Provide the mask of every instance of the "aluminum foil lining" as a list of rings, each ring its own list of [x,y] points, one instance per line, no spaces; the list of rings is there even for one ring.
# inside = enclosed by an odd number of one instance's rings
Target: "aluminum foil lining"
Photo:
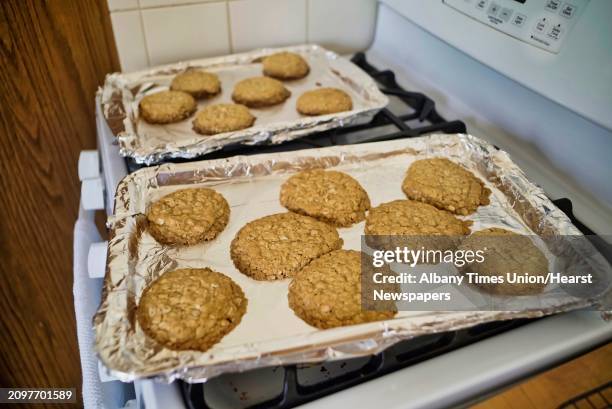
[[[369,194],[373,205],[405,197],[401,190],[401,182],[408,167],[414,160],[437,156],[444,156],[467,167],[480,177],[492,191],[491,203],[466,218],[473,221],[473,230],[496,226],[530,234],[581,235],[564,213],[551,202],[540,188],[531,183],[506,153],[473,136],[436,134],[417,138],[270,154],[246,156],[145,168],[128,175],[119,185],[116,193],[114,215],[108,220],[111,232],[102,302],[94,320],[97,353],[111,374],[124,381],[152,377],[168,382],[179,379],[195,383],[226,372],[236,372],[264,366],[353,358],[377,353],[399,341],[425,334],[455,330],[490,321],[541,316],[584,307],[591,301],[570,299],[545,308],[511,312],[474,311],[466,312],[401,312],[392,320],[324,330],[311,327],[298,318],[287,305],[288,280],[269,282],[255,281],[237,271],[232,264],[229,253],[230,242],[240,228],[249,221],[266,215],[284,211],[278,200],[280,185],[292,173],[311,168],[334,168],[348,173],[357,179]],[[248,310],[240,324],[207,352],[175,351],[164,348],[145,335],[135,319],[135,312],[143,289],[164,272],[178,268],[206,266],[226,274],[241,286],[249,301]],[[170,248],[160,245],[148,234],[144,214],[149,204],[169,192],[190,186],[209,186],[224,195],[231,207],[230,221],[225,230],[212,242],[183,248]],[[364,226],[363,222],[352,227],[339,229],[347,249],[359,249]]]
[[[265,49],[215,58],[200,59],[157,67],[132,73],[114,73],[107,76],[103,88],[98,91],[103,113],[111,130],[118,140],[121,155],[130,157],[139,163],[152,164],[168,158],[193,158],[219,149],[229,144],[279,143],[313,133],[344,126],[348,124],[369,122],[373,115],[388,104],[388,99],[378,88],[374,80],[353,63],[317,45],[303,45],[273,49]],[[192,130],[193,116],[181,122],[165,125],[152,125],[141,119],[138,110],[138,103],[144,96],[167,89],[173,77],[188,68],[200,68],[218,74],[222,84],[222,93],[214,98],[199,101],[198,110],[209,104],[232,102],[231,96],[235,83],[245,78],[262,75],[261,58],[277,51],[290,51],[301,54],[309,63],[311,70],[308,76],[302,79],[284,82],[293,95],[284,103],[273,107],[250,110],[257,119],[254,126],[248,129],[209,136],[201,135]],[[297,98],[304,92],[322,86],[335,87],[346,91],[353,100],[353,109],[347,112],[311,117],[300,115],[295,108]]]

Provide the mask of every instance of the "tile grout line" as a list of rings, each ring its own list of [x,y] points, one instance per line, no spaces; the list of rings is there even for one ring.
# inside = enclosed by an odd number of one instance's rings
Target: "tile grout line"
[[[138,0],[138,7],[139,5],[138,11],[141,28],[141,33],[143,37],[144,42],[144,46],[147,59],[147,67],[151,67],[151,60],[149,46],[147,38],[142,10],[140,7],[140,0]]]
[[[230,54],[234,54],[234,49],[232,33],[231,17],[230,13],[230,9],[229,0],[226,0],[225,5],[226,3],[226,15],[228,30],[228,39]]]
[[[141,10],[139,11],[146,10],[155,10],[167,8],[187,6],[193,5],[208,4],[221,3],[229,0],[213,0],[215,1],[207,0],[197,0],[190,2],[189,1],[181,3],[155,6],[141,7],[140,5],[136,7],[130,7],[123,9],[109,10],[109,12],[123,12]]]
[[[306,45],[310,43],[309,37],[310,38],[309,20],[310,18],[309,14],[310,6],[310,0],[305,0],[305,8],[306,6],[305,15],[305,22],[306,26],[305,27],[305,32],[306,36],[305,41]]]

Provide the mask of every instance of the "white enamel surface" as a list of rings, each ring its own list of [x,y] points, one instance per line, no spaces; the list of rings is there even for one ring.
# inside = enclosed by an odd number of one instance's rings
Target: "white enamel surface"
[[[487,65],[521,84],[607,128],[612,130],[612,54],[612,25],[609,20],[612,15],[612,2],[608,0],[591,0],[557,55],[547,52],[509,36],[467,16],[439,1],[403,0],[380,0],[385,4],[424,29],[469,56]]]
[[[138,70],[147,67],[149,63],[144,34],[142,26],[140,11],[135,10],[129,11],[121,11],[111,13],[111,18],[116,45],[122,69],[126,71]]]
[[[599,234],[612,234],[612,186],[609,182],[609,176],[612,172],[612,132],[499,73],[431,34],[386,5],[381,5],[378,14],[377,31],[374,44],[366,55],[377,66],[393,70],[402,86],[408,89],[423,92],[435,101],[437,108],[446,119],[459,119],[465,122],[470,133],[489,141],[510,153],[512,157],[534,182],[542,186],[552,199],[567,197],[573,201],[576,216]],[[524,44],[535,52],[552,56],[553,54]],[[410,39],[410,47],[406,46],[406,39]]]
[[[144,30],[151,65],[156,65],[188,59],[226,54],[230,52],[229,40],[227,35],[228,29],[227,8],[225,4],[220,2],[162,8],[142,9]]]
[[[241,0],[229,2],[229,6],[231,22],[231,34],[233,50],[239,52],[257,48],[283,46],[306,43],[306,0]]]
[[[342,53],[366,49],[370,44],[373,38],[375,27],[375,17],[378,3],[374,0],[308,0],[308,25],[307,30],[309,43],[315,43],[336,51]]]
[[[343,53],[364,50],[372,42],[376,19],[377,0],[107,0],[122,71],[126,72],[144,68],[154,65],[210,56],[217,56],[257,48],[310,43],[320,43],[335,51]]]

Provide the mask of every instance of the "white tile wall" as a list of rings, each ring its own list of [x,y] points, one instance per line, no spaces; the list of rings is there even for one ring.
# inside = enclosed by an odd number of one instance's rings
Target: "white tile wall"
[[[200,3],[208,1],[208,2],[215,1],[220,1],[218,0],[138,0],[140,4],[140,8],[160,7],[169,6],[183,5],[190,4]]]
[[[230,48],[228,34],[228,25],[227,8],[225,2],[216,2],[191,5],[148,9],[141,10],[149,57],[151,66],[188,59],[227,54],[230,53]]]
[[[155,65],[189,59],[240,52],[256,48],[309,43],[317,43],[341,53],[349,53],[367,48],[372,40],[376,18],[377,0],[107,0],[120,59],[123,71],[129,71]]]
[[[308,12],[308,42],[318,44],[341,53],[345,53],[368,48],[373,39],[375,27],[377,4],[376,0],[308,0],[309,5]]]
[[[123,71],[132,71],[147,68],[150,64],[148,57],[144,34],[142,29],[140,11],[134,10],[132,11],[124,11],[111,13],[111,17],[116,45],[121,65]]]
[[[108,0],[109,11],[113,11],[124,10],[136,9],[140,6],[138,0]]]
[[[231,34],[233,50],[239,52],[269,46],[279,46],[305,43],[307,39],[306,32],[306,0],[240,0],[229,2],[229,6],[231,22]]]

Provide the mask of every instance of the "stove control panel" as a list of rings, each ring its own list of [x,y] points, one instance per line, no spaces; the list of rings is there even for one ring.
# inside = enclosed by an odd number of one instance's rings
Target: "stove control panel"
[[[491,27],[522,41],[551,52],[558,53],[565,39],[588,4],[589,0],[441,0],[447,5]]]

